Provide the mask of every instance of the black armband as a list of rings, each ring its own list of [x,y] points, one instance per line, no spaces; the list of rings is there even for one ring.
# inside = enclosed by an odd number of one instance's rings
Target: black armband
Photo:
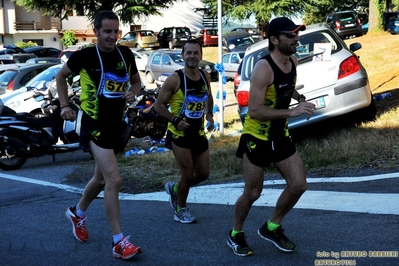
[[[179,124],[182,120],[181,118],[177,117],[175,117],[172,122],[172,123],[176,129],[177,129],[177,128]]]

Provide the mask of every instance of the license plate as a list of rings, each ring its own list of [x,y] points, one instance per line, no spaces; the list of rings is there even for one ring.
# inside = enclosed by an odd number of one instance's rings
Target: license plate
[[[188,39],[186,38],[180,38],[180,40],[185,41]]]
[[[355,26],[355,24],[346,24],[345,27],[351,27]]]
[[[326,106],[325,103],[324,97],[321,97],[307,101],[314,104],[315,104],[316,108],[315,106],[315,109],[320,109],[325,107]]]
[[[314,99],[306,101],[314,104],[315,104],[315,110],[324,108],[326,105],[324,98],[325,97],[321,97]],[[290,108],[295,108],[298,104],[297,102],[296,104],[290,105]]]
[[[154,47],[154,44],[150,44],[149,47]]]

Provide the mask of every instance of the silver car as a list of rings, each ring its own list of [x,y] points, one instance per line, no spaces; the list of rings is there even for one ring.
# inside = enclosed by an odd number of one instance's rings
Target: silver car
[[[241,61],[244,56],[245,52],[228,52],[230,53],[223,54],[222,57],[222,62],[224,70],[224,75],[229,79],[234,79]]]
[[[376,107],[371,92],[367,72],[354,52],[362,47],[359,42],[351,44],[349,48],[333,30],[326,24],[322,23],[308,26],[306,30],[301,32],[297,46],[297,52],[295,55],[298,59],[296,90],[301,94],[306,96],[307,101],[314,103],[316,105],[316,109],[312,117],[308,121],[306,115],[303,115],[288,119],[288,127],[292,129],[362,109],[362,115],[367,119],[375,119]],[[268,40],[264,40],[253,45],[247,49],[242,63],[241,76],[241,81],[238,87],[236,96],[238,104],[238,111],[241,121],[244,122],[245,116],[248,110],[248,102],[250,82],[250,76],[256,62],[267,54]],[[292,99],[290,108],[296,107],[297,101]]]

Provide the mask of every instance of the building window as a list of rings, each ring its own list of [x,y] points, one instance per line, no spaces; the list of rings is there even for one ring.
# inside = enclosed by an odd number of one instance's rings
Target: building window
[[[39,46],[43,46],[44,44],[44,43],[43,39],[23,39],[22,41],[25,43],[31,42],[35,43]]]

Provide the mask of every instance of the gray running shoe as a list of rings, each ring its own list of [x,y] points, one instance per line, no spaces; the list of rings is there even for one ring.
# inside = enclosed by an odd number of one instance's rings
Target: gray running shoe
[[[174,220],[178,222],[187,224],[190,223],[196,223],[196,219],[189,213],[188,208],[189,207],[183,207],[180,212],[175,211],[174,216]]]
[[[290,252],[294,251],[296,247],[294,243],[287,238],[283,232],[284,232],[284,230],[281,225],[274,231],[270,231],[267,226],[267,221],[258,231],[259,236],[266,240],[267,240],[273,243],[276,247],[285,252]]]
[[[173,187],[175,183],[170,181],[165,184],[165,190],[168,195],[170,195],[169,198],[169,202],[171,207],[176,211],[178,202],[177,201],[177,192],[176,194],[173,190]]]
[[[227,243],[232,249],[234,254],[238,255],[239,256],[248,256],[253,255],[253,252],[249,246],[248,246],[245,238],[246,238],[245,234],[242,232],[238,233],[233,237],[231,237],[231,235],[232,229],[231,231],[230,229],[228,238]]]

